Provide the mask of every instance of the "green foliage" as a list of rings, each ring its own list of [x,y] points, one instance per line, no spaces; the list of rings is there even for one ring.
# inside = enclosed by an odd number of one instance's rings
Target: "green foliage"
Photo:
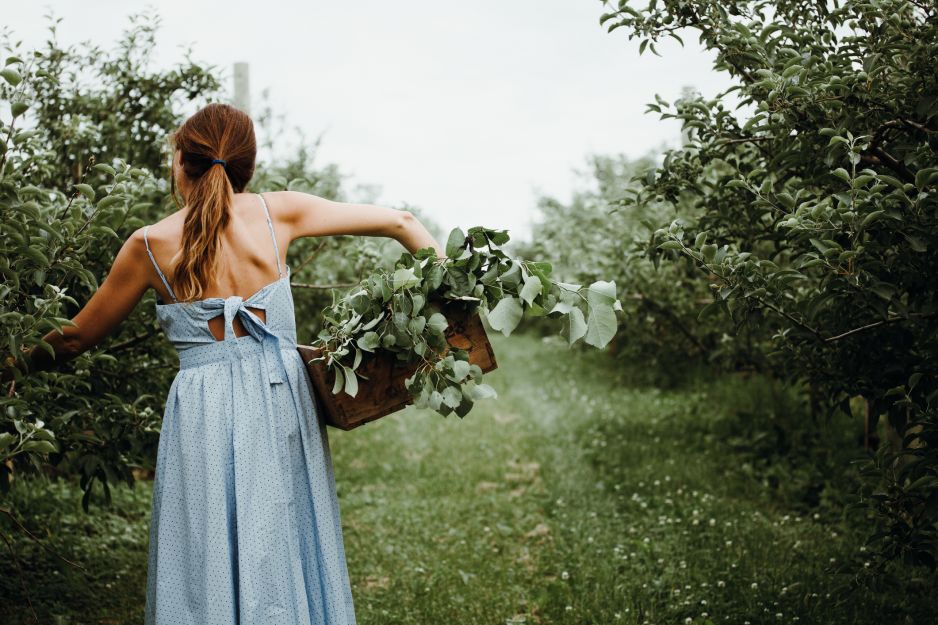
[[[7,43],[3,45],[4,72],[0,76],[0,102],[10,103],[11,117],[0,118],[0,328],[5,338],[1,358],[20,357],[21,349],[44,344],[41,339],[47,332],[62,329],[94,293],[124,241],[136,230],[176,208],[168,192],[169,160],[164,138],[184,120],[178,109],[196,107],[218,98],[220,83],[214,74],[188,59],[176,67],[156,72],[149,69],[155,49],[156,19],[131,18],[133,24],[112,53],[93,46],[63,48],[57,43],[54,26],[47,47],[26,53]],[[31,472],[78,476],[84,490],[83,505],[88,507],[97,482],[107,503],[113,483],[133,483],[133,469],[154,466],[163,401],[176,369],[175,349],[161,336],[149,295],[112,336],[56,370],[20,377],[0,395],[0,488],[5,492],[13,473],[22,478]],[[299,329],[312,334],[317,328],[317,311],[328,302],[331,289],[349,284],[386,253],[377,242],[338,237],[319,240],[302,239],[290,247],[301,260],[292,264]],[[314,168],[309,153],[303,152],[274,166],[259,165],[251,186],[263,190],[301,188],[330,198],[341,194],[341,177],[334,167]]]
[[[558,359],[562,338],[495,334],[491,339],[503,367],[490,375],[500,401],[477,405],[472,418],[456,423],[412,406],[371,426],[330,436],[349,569],[358,623],[408,625],[445,623],[562,624],[718,623],[860,625],[937,622],[938,605],[928,599],[937,577],[893,566],[889,584],[851,593],[848,585],[859,528],[833,505],[805,510],[801,475],[751,464],[748,452],[738,456],[735,437],[749,434],[729,429],[755,422],[765,427],[798,411],[798,403],[754,377],[705,375],[695,387],[668,391],[624,385],[620,368],[609,368],[606,352],[576,349]],[[87,516],[74,508],[76,488],[63,481],[15,482],[11,496],[21,522],[53,550],[42,548],[1,514],[0,529],[8,535],[16,557],[0,558],[0,622],[9,625],[35,624],[26,600],[29,596],[41,622],[143,622],[147,527],[152,481],[116,489],[114,506]],[[849,432],[830,431],[836,439],[863,431],[855,421]],[[737,411],[751,418],[745,422],[732,417]],[[68,566],[57,553],[85,568]]]
[[[413,254],[405,252],[390,270],[378,270],[323,312],[325,324],[315,344],[322,352],[315,360],[324,362],[335,374],[334,395],[343,391],[355,397],[358,389],[358,369],[368,355],[382,349],[395,354],[396,360],[418,364],[416,371],[405,382],[418,407],[428,406],[445,416],[453,412],[463,418],[477,400],[497,396],[491,387],[482,381],[483,372],[478,365],[468,363],[468,351],[450,346],[444,334],[449,324],[441,309],[445,302],[462,301],[472,315],[481,306],[492,329],[510,336],[524,317],[568,317],[560,331],[571,345],[582,339],[588,344],[602,349],[613,337],[617,328],[616,310],[621,310],[614,282],[596,281],[587,287],[551,280],[551,264],[510,257],[500,247],[509,241],[508,231],[474,227],[465,232],[455,227],[448,236],[444,258],[438,258],[433,248],[424,248]]]
[[[699,280],[699,270],[691,261],[659,263],[645,253],[646,241],[662,221],[695,215],[694,207],[686,199],[672,204],[655,201],[623,205],[623,198],[636,191],[656,164],[650,157],[632,160],[623,156],[590,155],[585,171],[579,172],[583,180],[568,203],[544,196],[538,201],[540,215],[533,225],[531,240],[516,248],[519,253],[534,259],[550,258],[557,279],[588,283],[603,276],[626,288],[620,299],[625,310],[620,317],[621,326],[610,347],[619,361],[647,382],[668,386],[679,384],[692,368],[706,364],[733,370],[741,362],[752,368],[761,369],[760,356],[751,350],[748,340],[723,341],[725,334],[746,336],[747,328],[736,328],[730,320],[718,315],[700,315],[700,306],[710,300],[708,286]]]
[[[172,106],[178,92],[208,92],[219,83],[191,62],[160,73],[145,69],[153,50],[153,26],[145,22],[130,29],[116,52],[108,54],[95,47],[60,48],[54,29],[45,49],[23,53],[7,44],[0,100],[10,104],[10,118],[0,120],[0,273],[0,322],[5,340],[2,357],[19,357],[22,349],[38,345],[51,351],[41,336],[64,328],[97,286],[124,240],[135,230],[156,217],[166,186],[151,173],[160,169],[161,159],[155,136],[166,133],[181,121]],[[149,313],[134,315],[98,349],[82,354],[63,371],[41,373],[13,382],[0,399],[0,488],[6,489],[11,473],[32,470],[79,475],[86,492],[82,503],[86,508],[95,482],[100,482],[109,501],[109,483],[133,481],[132,468],[151,462],[156,452],[161,395],[168,382],[168,369],[153,364],[173,361],[166,344],[151,340],[159,329]],[[132,165],[120,156],[129,154],[138,161]],[[81,80],[93,78],[91,87]]]
[[[715,68],[729,72],[736,84],[713,99],[685,98],[673,106],[660,98],[648,109],[681,121],[690,138],[682,149],[669,152],[662,165],[622,201],[624,205],[689,202],[694,211],[655,231],[646,242],[646,253],[657,262],[679,258],[692,262],[714,294],[706,313],[720,311],[748,331],[777,376],[809,384],[826,413],[839,409],[850,414],[849,398],[859,395],[867,400],[873,420],[885,413],[899,440],[871,467],[870,502],[884,529],[876,534],[883,555],[933,567],[938,553],[938,448],[938,421],[934,412],[938,395],[935,273],[938,268],[938,205],[934,189],[938,180],[938,75],[933,69],[938,50],[938,22],[933,4],[894,0],[809,4],[799,2],[663,0],[637,9],[624,1],[600,20],[611,29],[623,27],[655,52],[654,42],[683,28],[696,32],[705,48],[716,53]],[[724,96],[732,92],[751,113],[743,120],[726,108]]]

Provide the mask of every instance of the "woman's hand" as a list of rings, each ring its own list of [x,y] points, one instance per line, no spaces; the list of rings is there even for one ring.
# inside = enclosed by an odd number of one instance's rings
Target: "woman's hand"
[[[24,354],[25,362],[12,355],[7,356],[3,361],[2,371],[0,369],[0,384],[6,384],[15,380],[15,370],[18,369],[25,375],[29,372],[28,358],[28,354]]]

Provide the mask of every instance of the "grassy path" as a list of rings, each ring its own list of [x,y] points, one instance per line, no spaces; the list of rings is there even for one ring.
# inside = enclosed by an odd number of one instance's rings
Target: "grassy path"
[[[719,389],[663,392],[655,388],[630,389],[609,370],[604,354],[567,352],[563,344],[522,336],[507,338],[492,336],[500,368],[488,376],[500,399],[481,403],[463,420],[411,408],[351,432],[329,432],[359,624],[644,623],[897,623],[912,615],[921,623],[935,614],[907,614],[902,592],[845,594],[839,590],[850,578],[835,571],[848,556],[851,538],[840,517],[801,512],[753,476],[752,469],[732,456],[714,425],[726,416]],[[150,485],[142,482],[133,492],[118,488],[113,511],[87,518],[79,509],[80,494],[59,486],[15,490],[16,503],[55,530],[51,540],[69,557],[86,565],[87,574],[66,566],[22,539],[16,541],[26,583],[44,623],[141,623]],[[10,558],[0,561],[0,623],[21,623],[23,591]],[[922,593],[934,586],[934,578],[920,580]]]

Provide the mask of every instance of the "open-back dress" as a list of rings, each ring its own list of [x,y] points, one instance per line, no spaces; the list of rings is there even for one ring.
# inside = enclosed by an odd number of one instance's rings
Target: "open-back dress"
[[[250,296],[211,297],[193,302],[179,302],[155,260],[143,229],[147,252],[173,302],[165,304],[157,294],[156,313],[162,330],[177,349],[180,367],[168,391],[160,436],[153,492],[144,625],[355,625],[355,619],[326,425],[317,412],[303,359],[296,349],[296,327],[288,264],[283,272],[272,221],[264,197],[258,194],[267,218],[279,277]],[[209,319],[224,315],[224,340],[217,340],[208,328]],[[232,321],[238,315],[248,334],[236,337]],[[265,322],[250,308],[265,310]]]

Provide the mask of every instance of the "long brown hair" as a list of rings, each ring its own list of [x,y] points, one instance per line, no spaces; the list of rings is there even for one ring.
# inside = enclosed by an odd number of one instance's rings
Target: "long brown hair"
[[[230,211],[234,193],[243,191],[254,173],[257,149],[253,121],[246,113],[229,104],[211,102],[186,120],[168,139],[174,151],[180,150],[182,175],[187,179],[189,191],[185,200],[190,209],[185,219],[182,232],[181,259],[177,264],[173,274],[174,291],[178,300],[185,301],[202,298],[205,286],[215,275],[219,236],[230,220]],[[182,208],[176,193],[175,171],[171,175],[172,197],[178,208]],[[212,163],[214,158],[226,161],[225,165]]]

